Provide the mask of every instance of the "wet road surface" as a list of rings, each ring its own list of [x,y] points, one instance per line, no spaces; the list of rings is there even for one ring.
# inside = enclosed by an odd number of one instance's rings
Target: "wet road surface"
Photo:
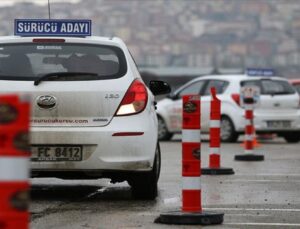
[[[31,228],[120,228],[124,229],[143,228],[199,228],[199,226],[177,226],[154,224],[155,219],[161,212],[177,210],[181,207],[181,141],[175,140],[161,143],[162,153],[162,169],[159,184],[159,197],[154,201],[146,201],[134,200],[131,196],[131,190],[127,183],[110,184],[108,179],[96,180],[79,180],[67,181],[53,178],[49,179],[32,179]],[[243,153],[240,143],[232,144],[223,144],[221,149],[222,167],[229,167],[234,169],[236,175],[202,176],[202,197],[203,207],[205,211],[225,212],[223,225],[212,226],[208,228],[300,228],[300,144],[288,144],[278,138],[264,143],[257,149],[256,153],[265,155],[265,160],[261,162],[239,162],[233,160],[234,155]],[[208,143],[204,142],[202,146],[202,167],[208,166]]]

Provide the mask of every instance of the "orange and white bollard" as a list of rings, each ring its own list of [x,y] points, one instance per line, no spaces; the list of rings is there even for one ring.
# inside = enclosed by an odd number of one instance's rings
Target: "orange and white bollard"
[[[253,118],[254,120],[253,108],[254,110],[253,102],[253,98],[252,100],[248,98],[247,101],[244,101],[245,105],[245,131],[244,142],[245,142],[244,146],[244,150],[245,154],[241,155],[237,155],[235,156],[235,160],[246,161],[260,161],[264,160],[264,155],[259,155],[253,154],[254,149],[253,140],[255,136]]]
[[[182,136],[182,204],[181,211],[174,211],[161,214],[155,221],[156,223],[190,225],[204,225],[221,224],[223,221],[224,214],[222,213],[205,212],[202,210],[201,197],[201,137],[200,133],[201,123],[200,95],[187,95],[183,97],[183,113]]]
[[[201,184],[200,180],[201,172],[201,142],[200,131],[201,127],[200,120],[200,96],[183,96],[183,112],[182,135],[182,200],[182,212],[202,212],[201,203]]]
[[[209,167],[207,168],[202,168],[202,174],[205,175],[230,175],[234,174],[234,172],[232,168],[227,168],[221,167],[220,145],[221,145],[220,135],[221,115],[221,101],[217,98],[216,94],[216,90],[213,86],[213,88],[211,88],[211,94],[212,98],[210,104],[210,144]]]
[[[19,102],[19,101],[17,96],[0,96],[0,228],[11,229],[25,229],[29,228],[29,214],[28,210],[29,196],[29,161],[30,159],[28,133],[29,135],[29,113],[30,107],[28,102]]]

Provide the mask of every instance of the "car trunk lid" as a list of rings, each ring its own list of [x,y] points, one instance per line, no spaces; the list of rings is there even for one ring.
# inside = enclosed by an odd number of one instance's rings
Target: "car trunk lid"
[[[131,82],[129,82],[124,78],[111,80],[92,81],[58,82],[45,82],[37,87],[33,86],[33,81],[2,81],[0,87],[0,92],[7,94],[17,93],[30,95],[32,107],[31,112],[31,126],[45,127],[58,126],[62,127],[69,126],[73,127],[102,126],[108,125],[116,112],[123,97]],[[117,84],[119,90],[115,90]]]

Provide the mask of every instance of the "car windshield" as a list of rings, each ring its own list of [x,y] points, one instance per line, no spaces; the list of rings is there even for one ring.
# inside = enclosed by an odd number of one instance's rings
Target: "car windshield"
[[[0,79],[9,80],[34,80],[46,74],[58,72],[68,72],[89,73],[96,74],[98,79],[110,79],[122,77],[127,71],[126,62],[124,54],[119,48],[113,46],[95,45],[79,44],[61,43],[57,44],[49,43],[25,43],[21,44],[10,44],[0,45]],[[89,76],[82,74],[81,75],[72,77],[65,77],[54,79],[57,80],[83,80]]]
[[[261,91],[260,93],[263,95],[282,95],[293,94],[296,92],[295,91],[291,85],[287,82],[282,80],[275,80],[264,79],[260,80],[251,80],[243,81],[241,82],[241,86],[257,86],[259,87]]]

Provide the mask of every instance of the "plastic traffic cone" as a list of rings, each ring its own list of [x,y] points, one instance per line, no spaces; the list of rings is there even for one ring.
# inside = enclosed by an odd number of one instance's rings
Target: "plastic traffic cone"
[[[254,125],[253,127],[253,131],[254,131],[253,137],[252,144],[254,148],[258,148],[262,146],[261,145],[258,140],[257,137]],[[245,139],[241,145],[244,149],[246,145],[246,140]]]

